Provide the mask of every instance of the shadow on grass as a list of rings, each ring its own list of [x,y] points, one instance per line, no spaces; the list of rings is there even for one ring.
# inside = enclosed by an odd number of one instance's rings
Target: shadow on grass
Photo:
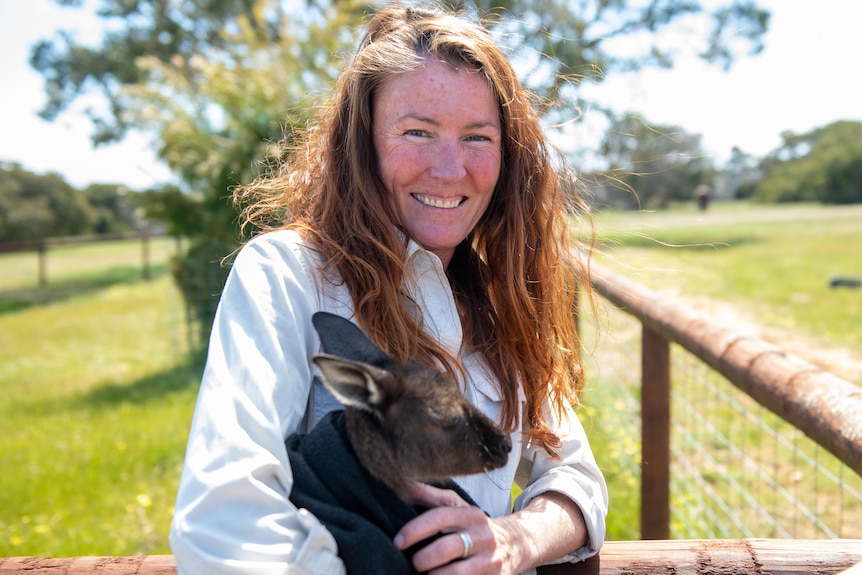
[[[169,395],[182,392],[197,386],[200,382],[203,369],[203,363],[204,355],[202,351],[196,351],[188,354],[186,359],[171,369],[151,375],[130,383],[108,383],[93,389],[71,402],[77,408],[104,409],[127,403],[141,405],[159,400]]]
[[[186,354],[185,358],[173,366],[131,382],[108,382],[88,390],[70,395],[62,394],[56,396],[32,398],[6,404],[0,403],[0,420],[5,416],[25,410],[31,417],[61,417],[65,414],[77,414],[99,412],[116,408],[122,405],[146,406],[173,395],[195,390],[199,386],[203,372],[205,355],[201,350],[197,352]]]
[[[46,305],[67,300],[82,295],[86,295],[118,285],[139,283],[147,280],[142,277],[140,266],[118,266],[105,269],[95,273],[89,273],[85,276],[66,278],[50,281],[47,286],[22,289],[0,291],[0,314],[15,312],[38,306]],[[169,269],[167,263],[150,266],[150,281],[158,279],[168,273]]]

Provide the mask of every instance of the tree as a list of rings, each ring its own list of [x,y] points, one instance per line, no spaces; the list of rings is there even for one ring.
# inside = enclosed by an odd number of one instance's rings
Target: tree
[[[193,238],[188,257],[177,265],[177,279],[201,275],[211,262],[230,252],[236,244],[235,213],[225,200],[231,186],[252,179],[263,163],[278,159],[282,151],[270,144],[303,125],[316,95],[325,91],[335,76],[337,59],[355,46],[355,30],[362,17],[375,7],[360,0],[187,0],[103,0],[98,14],[111,24],[100,45],[87,47],[65,32],[35,45],[30,62],[44,77],[48,100],[41,114],[53,120],[80,95],[94,91],[103,93],[108,107],[91,113],[96,145],[120,139],[132,126],[152,133],[158,154],[177,175],[182,192],[197,197],[189,202],[200,219],[187,231]],[[559,97],[577,107],[576,76],[590,76],[600,82],[598,67],[607,71],[672,64],[673,49],[651,40],[634,53],[620,53],[619,46],[631,38],[657,38],[657,33],[701,15],[710,25],[701,56],[726,67],[736,55],[759,51],[770,16],[750,0],[733,0],[709,12],[696,0],[651,0],[647,2],[579,0],[572,9],[569,0],[454,0],[453,5],[489,17],[500,40],[514,38],[513,50],[527,85],[554,101]],[[201,291],[206,294],[218,293],[226,272],[221,269]],[[575,114],[565,106],[547,110],[567,120]],[[63,5],[80,6],[81,0],[54,0]],[[204,324],[211,308],[198,314]]]
[[[761,174],[758,164],[758,159],[735,146],[731,149],[731,154],[724,168],[724,173],[727,179],[727,184],[733,197],[740,199],[751,197],[757,182],[761,178]]]
[[[761,161],[761,166],[764,176],[756,185],[753,196],[755,200],[765,202],[794,202],[803,201],[841,204],[862,202],[862,128],[862,122],[848,121],[838,121],[803,134],[788,132],[782,134],[783,144]]]
[[[40,114],[52,121],[78,96],[90,90],[102,91],[109,104],[107,114],[90,111],[95,128],[94,143],[106,143],[120,138],[137,121],[122,87],[152,84],[153,66],[140,66],[140,57],[159,62],[191,64],[194,55],[212,61],[222,55],[237,52],[238,35],[265,44],[285,44],[295,35],[299,68],[284,72],[293,75],[291,85],[301,85],[307,77],[332,66],[332,57],[354,42],[350,30],[375,4],[346,0],[294,0],[198,0],[182,2],[167,0],[104,0],[98,14],[113,25],[100,46],[85,46],[63,31],[53,40],[41,40],[31,51],[31,65],[43,74],[48,99]],[[642,2],[619,0],[443,0],[453,7],[480,14],[493,24],[499,38],[521,61],[525,83],[554,102],[579,78],[588,77],[599,82],[607,73],[636,70],[646,66],[671,67],[682,42],[667,42],[668,31],[681,32],[696,20],[700,25],[695,33],[701,40],[700,57],[727,69],[738,56],[759,53],[763,47],[762,38],[769,26],[769,13],[751,0],[728,0],[721,4],[696,0],[649,0]],[[54,0],[61,5],[80,6],[83,0]],[[576,94],[569,91],[567,99],[576,100]],[[181,71],[192,76],[191,68]]]
[[[679,47],[691,39],[700,43],[699,56],[704,60],[727,69],[737,57],[759,53],[763,49],[762,38],[769,25],[770,14],[751,0],[730,0],[719,4],[697,0],[649,0],[643,1],[609,0],[448,0],[452,6],[473,11],[492,18],[503,42],[510,44],[525,71],[522,80],[538,93],[552,101],[577,101],[576,84],[584,78],[600,82],[605,75],[649,67],[670,68],[680,53]],[[685,42],[679,41],[681,35],[689,36]]]
[[[262,0],[202,0],[176,3],[166,0],[104,1],[99,14],[109,21],[122,22],[122,26],[107,33],[101,46],[83,47],[67,35],[54,42],[42,42],[33,49],[31,61],[45,76],[49,101],[42,113],[48,118],[56,117],[74,98],[92,88],[102,89],[110,105],[108,115],[92,116],[97,144],[119,139],[131,126],[153,134],[157,154],[178,177],[178,186],[167,186],[161,202],[146,193],[147,216],[160,215],[168,218],[167,228],[175,234],[190,237],[188,252],[173,262],[172,272],[204,337],[228,269],[218,264],[237,247],[236,214],[228,200],[231,186],[254,179],[266,159],[275,160],[281,152],[273,143],[304,125],[315,95],[323,92],[337,72],[332,58],[353,42],[347,23],[356,21],[364,5],[341,2],[337,8],[317,8],[289,13],[281,3]]]
[[[0,241],[17,241],[40,240],[45,238],[90,233],[95,214],[83,193],[69,185],[56,173],[36,174],[25,170],[17,163],[0,163]]]
[[[603,200],[612,205],[623,205],[631,207],[664,207],[670,200],[685,201],[692,199],[692,193],[699,184],[710,184],[714,169],[702,150],[700,135],[693,135],[676,126],[663,126],[650,124],[638,115],[630,114],[616,119],[606,134],[600,149],[601,154],[607,159],[610,169],[601,176],[602,186],[608,196]]]
[[[123,185],[113,184],[97,184],[90,185],[82,191],[95,212],[93,229],[97,234],[118,233],[133,231],[137,230],[143,225],[138,212],[140,200],[138,192],[134,192]]]

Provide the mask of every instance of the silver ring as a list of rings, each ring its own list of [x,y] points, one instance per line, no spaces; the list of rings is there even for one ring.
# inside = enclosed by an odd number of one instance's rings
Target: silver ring
[[[464,549],[462,554],[461,559],[465,559],[471,555],[473,548],[473,544],[472,539],[469,533],[465,531],[459,531],[457,533],[461,540],[464,546]]]

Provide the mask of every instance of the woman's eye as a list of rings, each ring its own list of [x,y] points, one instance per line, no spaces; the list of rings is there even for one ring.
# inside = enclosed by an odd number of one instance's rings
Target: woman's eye
[[[411,129],[413,130],[409,130],[405,131],[405,135],[410,136],[418,136],[420,137],[425,135],[427,133],[423,130],[417,129]]]

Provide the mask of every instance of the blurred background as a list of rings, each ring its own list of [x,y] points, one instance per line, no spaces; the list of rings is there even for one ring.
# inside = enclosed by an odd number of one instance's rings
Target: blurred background
[[[281,157],[277,142],[303,127],[356,44],[358,27],[377,4],[350,0],[0,0],[0,308],[0,468],[15,471],[0,475],[0,556],[167,553],[166,537],[209,326],[228,267],[221,262],[241,241],[234,210],[227,201],[232,186],[250,181]],[[487,18],[494,35],[510,54],[524,84],[551,103],[543,117],[548,131],[579,173],[591,211],[577,218],[585,234],[596,234],[595,260],[752,336],[764,338],[853,383],[862,383],[862,158],[862,88],[852,63],[862,52],[862,5],[852,0],[823,0],[817,3],[752,0],[482,0],[454,5]],[[689,363],[684,389],[704,388],[703,395],[677,396],[676,444],[691,451],[675,451],[672,537],[861,537],[859,475],[744,398]],[[581,412],[615,496],[608,527],[611,538],[638,538],[639,368],[624,361],[637,356],[638,330],[608,304],[585,318],[584,344],[589,380]],[[717,404],[709,433],[694,427]],[[712,449],[736,459],[694,458]]]

